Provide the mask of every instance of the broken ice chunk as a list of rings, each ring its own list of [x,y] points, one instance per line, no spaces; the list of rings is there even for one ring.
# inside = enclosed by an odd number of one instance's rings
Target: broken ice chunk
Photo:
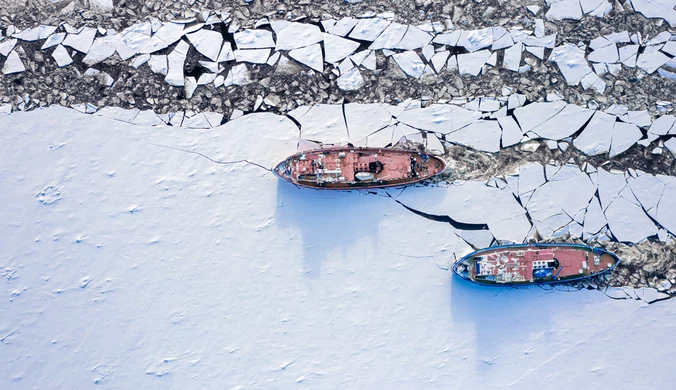
[[[503,68],[513,71],[518,71],[520,65],[523,47],[523,44],[520,42],[505,50],[504,54],[503,63]]]
[[[461,32],[459,31],[453,31],[453,32],[441,34],[437,35],[433,40],[433,43],[452,46],[457,46],[458,41],[460,37]]]
[[[323,37],[320,29],[316,25],[293,22],[287,27],[277,33],[277,41],[275,50],[292,50],[312,45],[322,41]]]
[[[576,132],[587,122],[594,112],[593,110],[585,109],[573,104],[567,104],[561,111],[557,113],[550,119],[530,130],[535,134],[542,138],[553,140],[561,140],[571,135]],[[517,119],[523,118],[523,111],[521,111]],[[559,102],[554,102],[550,103],[540,103],[540,106],[547,104],[554,104]],[[522,130],[526,131],[522,123]],[[522,110],[525,108],[520,108],[516,110]]]
[[[563,110],[568,105],[564,102],[558,100],[557,102],[539,103],[533,103],[523,107],[516,108],[514,115],[521,127],[524,134],[536,128],[550,119]]]
[[[231,85],[235,85],[242,86],[251,83],[249,72],[245,64],[240,64],[232,67],[225,80],[223,85],[226,87]]]
[[[500,109],[500,101],[494,98],[484,97],[480,99],[479,110],[481,111],[488,112],[492,112],[496,111]]]
[[[362,61],[361,66],[362,66],[367,69],[374,71],[376,70],[377,63],[376,58],[375,51],[370,51],[370,52],[366,58]]]
[[[549,9],[545,15],[548,20],[562,20],[567,19],[580,20],[582,16],[582,12],[579,0],[562,0],[557,2],[551,3]]]
[[[616,43],[613,43],[602,48],[595,50],[588,55],[587,59],[592,62],[613,63],[618,61],[619,57]]]
[[[519,168],[518,183],[518,192],[519,196],[536,189],[545,183],[544,167],[538,163],[532,163],[524,165]]]
[[[428,107],[422,108],[407,109],[397,117],[400,121],[418,129],[440,133],[449,133],[460,129],[470,124],[480,118],[482,114],[481,112],[468,110],[454,105],[444,104],[434,104]]]
[[[606,85],[604,81],[594,72],[590,72],[590,73],[583,77],[581,81],[580,80],[580,84],[585,90],[591,88],[600,93],[604,93]]]
[[[197,87],[197,82],[195,78],[193,77],[186,77],[184,83],[184,89],[186,97],[186,99],[190,99],[193,95],[193,94]]]
[[[217,75],[216,73],[203,73],[199,78],[197,81],[197,85],[206,85],[212,82],[216,79]]]
[[[386,28],[390,23],[390,21],[384,19],[378,18],[372,18],[370,19],[364,19],[360,20],[352,30],[349,37],[354,39],[368,41],[374,41]]]
[[[430,43],[432,37],[429,33],[422,30],[414,26],[409,26],[406,32],[403,37],[398,44],[396,44],[395,48],[405,50],[413,50],[421,48]]]
[[[435,50],[433,45],[429,45],[429,44],[424,47],[423,46],[422,52],[423,56],[427,61],[431,61],[431,60],[435,54]]]
[[[370,50],[386,49],[390,49],[395,48],[402,39],[406,33],[409,26],[397,23],[392,23],[377,37],[369,47]]]
[[[403,72],[410,76],[415,78],[419,78],[422,74],[424,70],[425,65],[418,55],[418,54],[413,51],[406,51],[406,52],[395,54],[392,57]]]
[[[346,91],[354,91],[359,89],[363,86],[364,82],[363,78],[357,68],[353,68],[340,76],[336,81],[339,89]],[[349,61],[349,59],[346,60]]]
[[[655,208],[659,203],[665,188],[665,184],[661,179],[661,175],[656,177],[651,174],[643,173],[637,177],[630,176],[627,181],[632,192],[640,204],[647,213],[654,218],[656,215],[656,209]]]
[[[111,36],[107,36],[95,39],[89,51],[85,57],[82,61],[86,64],[90,66],[98,63],[103,61],[111,56],[115,53],[117,46],[119,42],[119,35],[113,35]]]
[[[607,221],[604,214],[597,197],[592,197],[591,201],[587,207],[586,212],[584,218],[583,228],[583,232],[591,234],[597,234],[601,229],[607,225]]]
[[[361,45],[357,42],[334,35],[323,33],[324,49],[326,56],[325,61],[332,64],[340,61],[352,53]]]
[[[178,41],[184,34],[183,28],[185,27],[181,24],[170,22],[163,22],[159,28],[152,37],[158,39],[167,47]]]
[[[545,59],[544,58],[544,47],[528,46],[526,46],[526,50],[541,60]]]
[[[42,25],[34,28],[28,28],[18,33],[13,34],[12,37],[20,39],[24,41],[34,41],[38,40],[45,39],[53,33],[58,27]]]
[[[483,66],[489,59],[491,55],[490,50],[482,50],[471,53],[457,54],[458,67],[460,74],[468,74],[473,76],[477,76],[480,73]]]
[[[294,116],[301,125],[301,135],[303,139],[318,141],[328,144],[336,144],[349,141],[348,133],[343,113],[343,109],[342,105],[325,104],[316,104],[309,109],[304,115],[298,117]]]
[[[545,27],[544,22],[541,18],[536,18],[535,21],[535,32],[534,32],[536,37],[544,37],[545,33]]]
[[[526,100],[526,96],[522,94],[513,94],[508,97],[508,101],[507,108],[511,110],[520,107],[524,105]]]
[[[673,115],[663,115],[655,120],[651,125],[649,129],[649,133],[656,135],[676,134],[676,117]]]
[[[289,56],[299,62],[319,72],[323,72],[323,63],[322,52],[321,48],[319,44],[315,44],[297,49],[289,51]]]
[[[450,52],[446,51],[440,51],[442,52],[438,52],[432,57],[431,61],[432,65],[437,72],[438,73],[443,69],[450,54]]]
[[[660,51],[655,51],[650,53],[645,52],[639,56],[636,65],[643,70],[650,74],[656,71],[660,67],[671,59]]]
[[[520,128],[512,116],[505,116],[497,118],[500,125],[502,129],[502,136],[501,141],[502,147],[508,147],[519,143],[523,136]]]
[[[507,33],[506,33],[501,37],[495,40],[491,46],[491,50],[495,51],[496,50],[502,49],[510,47],[515,44],[514,40],[512,38],[511,34]]]
[[[92,45],[97,32],[96,28],[84,27],[79,33],[75,34],[68,34],[64,40],[63,43],[64,46],[68,46],[74,49],[83,53],[87,53]]]
[[[436,134],[432,133],[426,133],[426,151],[437,155],[441,155],[446,151],[442,143]]]
[[[391,123],[392,116],[381,104],[377,103],[369,104],[349,103],[344,105],[344,112],[350,140],[355,141],[363,138],[377,130],[387,127]]]
[[[216,31],[202,29],[187,35],[186,36],[195,49],[202,54],[213,61],[217,61],[223,41],[222,34]]]
[[[58,66],[61,67],[67,66],[73,62],[68,52],[62,45],[58,45],[52,54],[52,56],[55,60],[56,61]]]
[[[169,85],[176,86],[184,86],[184,77],[183,70],[184,64],[189,48],[189,44],[184,41],[180,41],[178,45],[174,49],[167,57],[168,67],[167,73],[165,80]]]
[[[461,31],[457,46],[461,46],[468,50],[469,52],[473,52],[490,46],[493,44],[493,29],[489,27],[484,29],[467,31]]]
[[[464,145],[480,150],[488,152],[496,152],[500,151],[500,141],[502,132],[499,123],[493,120],[478,120],[461,129],[446,135],[446,140]]]
[[[650,236],[657,234],[657,227],[638,204],[634,196],[629,188],[625,188],[613,201],[605,211],[605,214],[611,231],[618,241],[637,243]]]
[[[627,150],[639,140],[643,135],[636,125],[619,122],[616,122],[614,128],[609,157],[611,158]]]
[[[593,115],[591,120],[580,135],[573,140],[574,146],[584,153],[591,156],[599,154],[609,153],[616,118],[614,115],[610,115],[600,111],[596,111]]]
[[[11,51],[7,57],[4,65],[2,69],[2,73],[6,75],[9,74],[25,72],[25,68],[17,52],[18,51]]]
[[[640,45],[628,45],[620,48],[619,51],[619,61],[625,65],[629,67],[636,67],[636,61],[637,55]]]
[[[638,111],[627,111],[629,122],[637,126],[646,128],[650,126],[652,122],[650,115],[647,110],[642,110]]]
[[[65,38],[67,34],[65,33],[55,33],[50,36],[41,47],[41,51],[51,47],[61,44]],[[0,43],[0,54],[1,54],[5,55],[2,48],[3,46],[6,42],[2,42],[4,43]]]
[[[251,49],[272,48],[276,46],[271,32],[266,30],[257,30],[245,29],[244,31],[235,33],[234,38],[238,49]]]
[[[265,64],[269,56],[271,49],[268,48],[264,49],[253,49],[235,50],[234,55],[237,62],[246,62],[260,64]]]
[[[564,76],[568,85],[576,85],[580,83],[582,79],[592,71],[585,57],[584,51],[572,44],[565,44],[565,45],[557,47],[553,50],[548,60],[556,63]],[[553,4],[559,4],[564,2],[562,1]]]
[[[337,21],[329,30],[328,28],[328,33],[339,36],[344,36],[348,34],[358,22],[360,20],[349,17],[347,17]]]
[[[167,55],[152,55],[148,63],[148,64],[153,72],[156,73],[161,74],[166,76],[168,72],[167,59]]]

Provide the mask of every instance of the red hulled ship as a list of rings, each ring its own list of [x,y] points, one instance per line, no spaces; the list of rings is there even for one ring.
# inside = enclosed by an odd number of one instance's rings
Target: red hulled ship
[[[541,244],[522,244],[493,247],[480,250],[463,257],[454,264],[453,272],[465,279],[479,284],[490,285],[515,285],[566,282],[583,279],[602,274],[611,270],[620,262],[619,258],[613,253],[600,248],[593,248],[585,245],[571,244],[545,243]]]
[[[403,149],[377,148],[337,147],[332,148],[308,150],[291,156],[283,161],[274,168],[274,173],[281,178],[294,184],[310,188],[340,190],[380,188],[406,185],[422,181],[439,174],[445,169],[445,162],[441,158]]]

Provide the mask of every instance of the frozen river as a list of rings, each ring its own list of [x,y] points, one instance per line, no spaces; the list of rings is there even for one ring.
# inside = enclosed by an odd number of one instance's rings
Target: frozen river
[[[274,177],[269,171],[249,163],[218,164],[193,151],[221,161],[246,160],[269,167],[295,150],[298,134],[285,121],[263,116],[257,131],[244,122],[211,130],[139,126],[56,107],[5,116],[0,123],[0,233],[0,388],[86,388],[96,384],[106,388],[535,388],[671,388],[670,372],[676,355],[669,347],[675,343],[676,303],[672,300],[651,305],[633,300],[611,300],[599,291],[548,291],[538,288],[510,289],[477,287],[455,277],[445,268],[453,257],[471,250],[450,224],[431,221],[412,213],[385,194],[329,193],[297,188]],[[433,188],[415,188],[416,198],[421,201]],[[275,137],[264,134],[268,126],[275,126]],[[262,132],[250,140],[252,131]]]

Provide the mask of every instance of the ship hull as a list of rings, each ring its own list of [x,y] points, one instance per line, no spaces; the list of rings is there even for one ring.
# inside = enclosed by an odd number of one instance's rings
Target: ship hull
[[[279,178],[299,186],[316,189],[331,190],[373,189],[404,186],[420,182],[433,177],[443,172],[446,166],[445,162],[441,158],[407,150],[383,148],[352,148],[339,148],[317,149],[294,154],[278,164],[273,171]]]
[[[542,244],[519,244],[493,247],[480,250],[463,257],[454,264],[452,268],[454,273],[464,279],[477,284],[495,286],[509,286],[539,284],[551,284],[578,281],[601,275],[614,269],[621,260],[613,253],[600,248],[593,248],[585,245],[573,244],[544,243]]]

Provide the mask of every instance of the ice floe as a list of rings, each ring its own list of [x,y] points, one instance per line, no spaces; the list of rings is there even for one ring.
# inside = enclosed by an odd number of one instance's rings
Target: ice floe
[[[488,152],[498,152],[500,149],[500,143],[502,131],[498,121],[492,120],[477,120],[462,128],[446,135],[446,140],[452,142],[471,147],[472,148]]]
[[[625,187],[614,199],[611,203],[605,210],[605,214],[611,231],[617,240],[636,243],[650,236],[657,234],[657,227],[645,213],[641,206],[637,202],[629,187]]]
[[[671,59],[660,51],[649,52],[644,52],[643,54],[639,55],[637,60],[636,65],[643,70],[648,73],[652,73]]]
[[[545,14],[546,18],[550,20],[561,20],[568,19],[579,20],[582,16],[582,11],[579,0],[560,0],[558,1],[554,0],[548,2],[550,6],[549,10]]]
[[[269,57],[271,49],[268,48],[264,49],[254,49],[234,50],[234,57],[237,62],[246,62],[260,64],[265,64]]]
[[[503,64],[503,68],[510,70],[515,72],[519,70],[522,55],[523,47],[522,43],[520,42],[515,44],[509,48],[504,51]]]
[[[472,52],[491,46],[493,43],[493,28],[483,28],[485,29],[466,31],[461,31],[457,44],[457,46],[463,47],[469,51]]]
[[[342,142],[348,142],[349,138],[342,105],[318,104],[311,107],[304,106],[290,112],[289,115],[296,119],[301,125],[301,135],[303,139],[315,141],[330,144],[339,144]]]
[[[83,53],[87,53],[91,47],[93,43],[95,37],[97,33],[97,29],[89,27],[84,27],[79,33],[73,34],[69,33],[66,37],[62,43],[64,46],[68,46],[78,51]]]
[[[392,57],[397,64],[403,72],[412,77],[418,78],[422,75],[425,68],[425,64],[415,51],[406,51],[402,53],[394,54]]]
[[[331,34],[323,33],[323,41],[325,56],[325,61],[329,63],[336,63],[342,60],[354,52],[358,48],[360,44],[357,42],[337,36]]]
[[[17,51],[11,51],[8,55],[5,61],[4,65],[2,69],[2,73],[6,75],[8,74],[19,73],[25,71],[25,67]]]
[[[387,28],[390,23],[388,20],[380,18],[372,18],[370,19],[363,19],[359,20],[353,28],[349,35],[349,37],[354,39],[366,41],[373,41]]]
[[[646,18],[661,18],[666,20],[672,28],[676,28],[676,9],[674,9],[674,0],[628,0],[636,12],[643,14]]]
[[[245,64],[240,64],[232,67],[224,81],[224,86],[237,85],[242,86],[251,83],[250,75],[248,69]]]
[[[276,46],[271,32],[266,30],[258,30],[244,29],[246,30],[234,34],[234,38],[238,49],[251,49],[272,48]]]
[[[593,155],[609,153],[613,136],[614,127],[616,122],[616,116],[605,113],[597,110],[593,115],[589,123],[581,134],[574,139],[573,143],[579,150],[588,155]]]
[[[483,66],[489,59],[492,53],[488,50],[481,50],[470,53],[457,54],[458,67],[460,74],[468,74],[473,76],[477,76],[481,71]]]
[[[383,107],[383,105],[376,103],[370,104],[350,103],[344,105],[344,110],[348,133],[351,141],[356,141],[365,138],[376,131],[383,129],[390,125],[392,118],[392,114]]]
[[[322,41],[323,37],[321,31],[318,26],[294,22],[277,33],[276,50],[292,50],[312,45]]]
[[[433,37],[429,33],[422,30],[414,26],[409,26],[406,32],[403,37],[398,44],[396,44],[395,48],[405,50],[413,50],[421,48],[429,44]]]
[[[220,32],[202,29],[187,35],[186,36],[195,49],[202,54],[213,61],[217,61],[223,41],[224,40]]]
[[[169,85],[176,86],[184,86],[184,75],[183,70],[184,64],[189,48],[189,44],[181,40],[171,53],[167,57],[167,66],[168,68],[165,80]]]
[[[82,62],[90,66],[99,63],[112,56],[116,51],[119,42],[119,38],[116,34],[111,36],[106,36],[95,39],[91,47]]]
[[[392,49],[396,47],[399,43],[407,32],[408,26],[403,24],[395,23],[391,23],[371,44],[369,47],[370,50],[387,49]]]
[[[312,45],[289,51],[289,56],[295,60],[319,72],[323,72],[323,65],[322,50],[319,44],[314,44]]]
[[[61,67],[67,66],[73,62],[71,57],[68,52],[66,48],[61,45],[58,45],[54,51],[53,50],[52,56],[55,60],[56,61],[58,66]]]
[[[552,52],[549,58],[549,61],[555,62],[563,74],[569,86],[570,85],[576,85],[580,83],[585,76],[592,72],[592,70],[584,56],[585,54],[583,50],[572,44],[567,44],[555,48]],[[562,2],[558,2],[554,4],[559,4]]]

